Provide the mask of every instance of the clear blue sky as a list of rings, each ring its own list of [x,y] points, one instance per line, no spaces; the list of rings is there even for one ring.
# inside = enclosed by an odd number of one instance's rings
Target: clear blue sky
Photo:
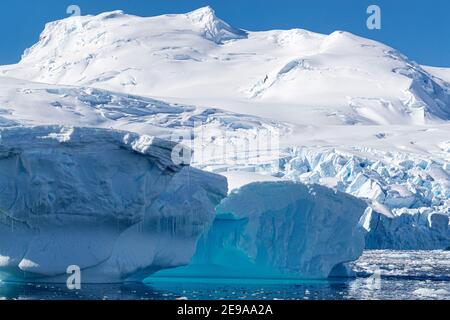
[[[105,11],[121,9],[128,13],[144,16],[149,16],[167,13],[180,13],[189,11],[209,4],[215,9],[218,16],[236,27],[251,30],[286,29],[297,27],[324,33],[330,33],[335,30],[345,30],[362,36],[381,41],[399,50],[414,60],[422,64],[450,67],[450,0],[208,0],[53,0],[0,0],[0,33],[1,39],[0,64],[16,63],[25,49],[35,43],[46,22],[66,17],[66,7],[72,3],[80,6],[83,14],[95,14]],[[366,25],[366,8],[371,4],[378,4],[382,10],[382,30],[367,30]]]

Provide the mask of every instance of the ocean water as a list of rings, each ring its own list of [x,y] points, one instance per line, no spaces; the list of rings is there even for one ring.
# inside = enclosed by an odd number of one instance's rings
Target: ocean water
[[[150,279],[145,283],[135,283],[116,285],[83,285],[80,290],[69,290],[65,285],[45,284],[25,284],[0,282],[0,299],[89,300],[126,300],[177,299],[181,300],[210,299],[257,299],[270,300],[281,299],[285,300],[352,299],[441,299],[450,300],[450,251],[398,251],[377,250],[365,252],[359,260],[351,265],[356,274],[356,278],[306,281],[268,279],[264,280],[240,279]]]

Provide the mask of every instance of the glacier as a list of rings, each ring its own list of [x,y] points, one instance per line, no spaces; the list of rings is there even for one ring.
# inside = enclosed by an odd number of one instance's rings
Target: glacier
[[[316,183],[322,184],[365,200],[368,204],[370,209],[365,215],[363,225],[368,232],[366,236],[366,247],[372,249],[444,249],[450,246],[450,230],[449,226],[450,210],[450,175],[448,162],[432,160],[422,156],[415,156],[399,153],[374,150],[357,155],[359,150],[345,151],[334,148],[309,148],[304,147],[291,149],[284,161],[283,176],[287,180],[299,181],[307,184]]]
[[[408,210],[403,210],[399,212],[393,217],[389,217],[372,209],[366,213],[364,219],[368,233],[367,232],[365,243],[366,249],[423,250],[427,250],[446,249],[450,247],[450,239],[449,214],[434,212],[426,207],[422,209]]]

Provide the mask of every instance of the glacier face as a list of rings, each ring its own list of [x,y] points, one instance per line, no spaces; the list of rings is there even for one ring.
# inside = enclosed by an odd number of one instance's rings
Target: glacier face
[[[442,143],[443,156],[430,158],[428,154],[398,152],[393,150],[389,151],[369,148],[309,147],[286,148],[281,155],[279,161],[262,165],[254,164],[245,167],[233,166],[226,172],[221,173],[229,179],[230,186],[234,186],[237,182],[266,180],[270,178],[279,181],[289,181],[300,182],[308,185],[319,184],[356,197],[366,201],[370,209],[361,221],[361,225],[367,230],[366,239],[366,248],[377,249],[444,249],[450,246],[450,227],[449,223],[450,211],[449,193],[450,167],[446,156],[448,152],[447,143]]]
[[[427,208],[420,210],[405,210],[393,217],[389,217],[374,210],[373,209],[366,213],[364,219],[367,223],[366,248],[371,249],[419,250],[423,250],[446,249],[450,247],[450,241],[449,214],[436,212]]]
[[[365,202],[349,195],[316,185],[307,186],[300,183],[285,181],[249,183],[236,189],[217,206],[215,220],[210,230],[200,239],[195,256],[189,266],[170,270],[164,270],[154,275],[154,280],[163,277],[186,277],[273,278],[325,278],[338,275],[342,265],[358,258],[361,254],[364,247],[364,230],[358,223],[367,206]]]
[[[356,147],[352,152],[344,151],[334,148],[303,148],[293,148],[284,160],[283,178],[309,184],[314,183],[319,183],[366,200],[371,208],[364,218],[364,226],[368,231],[366,238],[366,247],[373,249],[444,249],[450,246],[450,230],[449,226],[450,208],[450,179],[449,162],[430,159],[424,156],[416,156],[393,152],[384,152],[377,150],[365,150],[363,154]]]
[[[194,253],[197,239],[213,220],[215,207],[226,194],[227,188],[226,179],[220,176],[200,171],[189,166],[173,164],[171,157],[175,144],[157,138],[112,130],[53,126],[15,127],[0,130],[0,215],[1,221],[0,270],[8,272],[8,279],[36,279],[45,278],[56,279],[65,273],[68,265],[77,265],[83,269],[83,282],[108,282],[121,281],[128,278],[139,279],[159,269],[187,264]]]

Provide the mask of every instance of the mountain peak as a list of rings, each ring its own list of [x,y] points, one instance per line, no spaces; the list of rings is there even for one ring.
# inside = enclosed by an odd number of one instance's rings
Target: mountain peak
[[[209,6],[202,7],[191,12],[187,13],[188,18],[193,21],[197,21],[200,22],[206,20],[217,19],[214,9],[211,6],[207,5]]]
[[[244,31],[233,27],[224,21],[217,17],[213,8],[209,6],[206,6],[193,11],[186,14],[187,18],[195,25],[199,26],[202,30],[203,36],[209,40],[213,41],[220,45],[223,41],[241,39],[246,37],[247,33]]]

